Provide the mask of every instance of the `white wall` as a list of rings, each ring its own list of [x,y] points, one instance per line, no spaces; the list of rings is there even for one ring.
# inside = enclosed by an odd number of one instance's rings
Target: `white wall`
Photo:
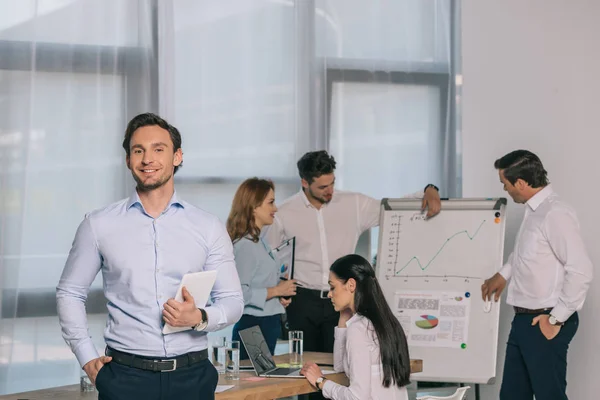
[[[492,163],[495,159],[514,149],[525,148],[537,153],[543,161],[555,190],[577,209],[590,255],[595,264],[600,264],[600,246],[596,243],[600,237],[600,180],[597,153],[600,142],[598,119],[600,112],[600,41],[600,2],[592,0],[462,0],[463,90],[463,193],[464,197],[475,196],[504,195]],[[581,324],[569,351],[568,393],[571,399],[584,400],[597,398],[598,386],[592,371],[600,369],[600,360],[596,344],[600,331],[600,320],[592,315],[592,308],[600,307],[600,273],[590,290],[585,307],[580,314]],[[499,383],[504,362],[505,345],[512,317],[512,311],[504,305],[501,321],[498,370]],[[510,202],[507,230],[507,252],[511,250],[524,208]],[[499,388],[498,384],[482,388],[482,400],[498,398]]]

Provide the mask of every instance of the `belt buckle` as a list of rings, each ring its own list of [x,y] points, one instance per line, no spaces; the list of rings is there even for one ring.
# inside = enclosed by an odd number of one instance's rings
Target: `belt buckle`
[[[176,370],[177,366],[177,359],[173,359],[171,360],[160,360],[160,362],[173,362],[173,367],[170,369],[164,370],[159,371],[161,372],[170,372]],[[154,362],[158,362],[158,359],[157,361]]]
[[[320,298],[323,299],[327,299],[328,297],[329,290],[321,290],[320,293]]]

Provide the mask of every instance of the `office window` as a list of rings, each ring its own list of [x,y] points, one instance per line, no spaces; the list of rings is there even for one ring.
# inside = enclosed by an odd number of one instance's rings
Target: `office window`
[[[295,44],[294,29],[295,11],[292,3],[263,1],[174,1],[172,27],[174,40],[172,74],[164,73],[160,77],[173,82],[172,103],[164,105],[171,112],[173,121],[183,133],[184,166],[177,175],[178,189],[190,196],[190,200],[215,213],[224,221],[227,217],[234,192],[241,181],[250,176],[270,177],[276,182],[277,199],[281,200],[293,192],[297,174],[295,168],[297,133],[294,128],[296,116],[295,107]]]
[[[133,0],[54,0],[18,1],[1,0],[0,37],[0,394],[77,383],[80,369],[61,336],[54,303],[54,291],[77,227],[86,212],[130,195],[133,185],[120,144],[127,121],[139,112],[158,112],[183,132],[184,167],[176,174],[176,187],[180,196],[226,220],[237,185],[245,178],[256,176],[274,179],[278,204],[301,188],[295,162],[307,151],[326,149],[338,159],[338,189],[360,191],[373,197],[398,196],[421,189],[426,182],[437,183],[446,195],[459,195],[456,102],[457,47],[456,0]],[[104,301],[99,277],[92,286],[88,307],[90,331],[99,350],[103,347]],[[367,235],[359,250],[374,253],[377,243]]]
[[[77,227],[87,212],[125,197],[132,188],[124,162],[124,154],[121,143],[126,122],[135,112],[151,110],[151,74],[156,70],[151,43],[151,7],[149,2],[107,0],[44,0],[40,1],[0,1],[0,103],[0,395],[28,390],[76,383],[79,379],[80,367],[62,337],[56,314],[55,290]],[[97,349],[104,349],[103,332],[106,321],[105,301],[102,295],[102,281],[99,275],[92,285],[87,305],[89,330]]]
[[[456,147],[454,60],[455,49],[454,16],[456,3],[451,1],[381,0],[372,2],[333,0],[317,0],[316,29],[317,76],[324,82],[317,86],[318,97],[322,105],[318,126],[338,164],[336,175],[337,188],[361,192],[376,198],[399,197],[421,190],[427,182],[435,183],[445,196],[457,196],[459,192],[455,173],[458,163]],[[377,251],[378,230],[374,229],[370,237],[362,235],[360,248],[370,248],[370,257]]]

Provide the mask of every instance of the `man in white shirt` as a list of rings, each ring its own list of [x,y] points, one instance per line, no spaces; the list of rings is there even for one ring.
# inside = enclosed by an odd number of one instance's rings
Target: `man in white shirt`
[[[285,239],[296,236],[296,244],[294,278],[299,284],[295,298],[287,310],[290,329],[304,331],[304,351],[333,352],[334,330],[340,314],[334,311],[331,301],[327,298],[329,286],[328,281],[330,265],[338,258],[355,252],[355,248],[360,235],[365,231],[379,224],[380,201],[359,193],[337,191],[334,197],[335,169],[336,164],[334,158],[325,151],[307,152],[297,163],[302,185],[302,190],[288,199],[280,206],[275,218],[274,224],[269,227],[265,235],[272,249],[277,246]],[[423,201],[423,208],[427,208],[429,217],[439,213],[441,205],[437,188],[433,185],[427,185],[424,191],[417,194]]]
[[[501,183],[515,202],[526,204],[525,214],[516,239],[514,250],[501,270],[481,286],[484,300],[493,296],[497,302],[509,278],[507,304],[514,306],[515,314],[507,345],[505,364],[500,396],[501,400],[532,400],[535,394],[536,400],[566,400],[566,376],[568,347],[578,328],[578,311],[583,305],[593,274],[593,268],[580,233],[579,223],[575,211],[556,194],[548,183],[545,169],[537,155],[525,150],[516,150],[495,161],[494,167],[498,170]]]

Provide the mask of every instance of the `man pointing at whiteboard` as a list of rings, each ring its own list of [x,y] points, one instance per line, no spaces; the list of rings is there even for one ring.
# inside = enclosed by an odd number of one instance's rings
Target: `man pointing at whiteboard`
[[[527,150],[516,150],[495,161],[494,167],[498,170],[501,183],[516,203],[526,204],[525,214],[516,239],[514,250],[501,270],[482,285],[483,300],[493,297],[497,302],[508,280],[510,280],[506,302],[514,307],[515,314],[507,345],[504,372],[500,395],[500,400],[532,400],[534,396],[536,400],[566,400],[567,347],[578,329],[578,311],[583,305],[592,278],[593,268],[582,239],[575,211],[554,192],[547,179],[547,173],[538,157]]]
[[[379,224],[381,201],[359,193],[334,191],[336,162],[332,156],[323,150],[310,152],[303,155],[297,164],[302,186],[300,191],[280,205],[273,224],[267,230],[266,237],[271,247],[277,247],[284,239],[296,237],[296,258],[294,276],[302,286],[298,290],[294,300],[287,309],[290,329],[304,331],[304,351],[333,352],[334,330],[338,323],[339,313],[335,312],[330,300],[327,296],[329,288],[328,279],[330,266],[338,258],[354,252],[359,236],[365,231]],[[423,199],[423,209],[428,208],[428,218],[439,213],[441,206],[438,190],[433,184],[425,185],[424,190],[411,196]]]

